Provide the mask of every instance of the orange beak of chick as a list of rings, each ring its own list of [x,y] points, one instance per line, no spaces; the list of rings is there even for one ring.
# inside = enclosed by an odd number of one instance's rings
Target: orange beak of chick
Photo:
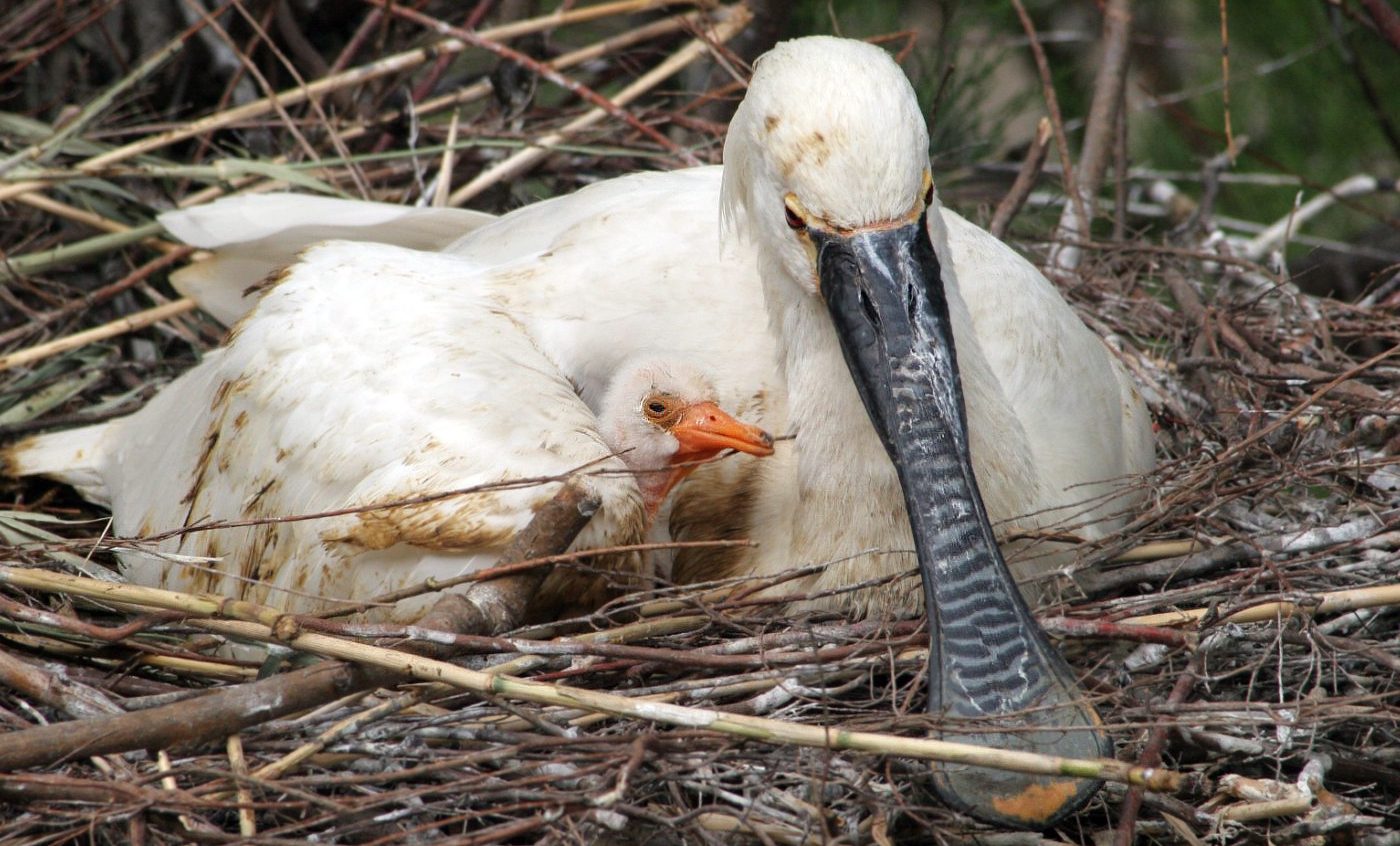
[[[670,431],[680,445],[671,461],[672,466],[688,465],[692,468],[717,456],[725,450],[734,450],[761,457],[773,455],[773,438],[766,431],[735,419],[712,402],[705,401],[687,405]]]

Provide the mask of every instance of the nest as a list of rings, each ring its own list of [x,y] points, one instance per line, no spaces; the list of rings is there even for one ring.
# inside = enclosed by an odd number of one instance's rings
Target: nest
[[[314,644],[363,666],[386,666],[382,646],[412,639],[413,632],[283,619],[268,609],[112,588],[114,539],[102,537],[102,513],[50,482],[1,480],[0,717],[5,732],[61,727],[0,778],[0,843],[102,842],[721,843],[1086,842],[1143,835],[1157,842],[1400,843],[1400,756],[1395,603],[1400,602],[1400,459],[1397,277],[1346,303],[1302,292],[1276,257],[1290,227],[1245,236],[1224,228],[1191,196],[1213,196],[1216,163],[1192,185],[1132,212],[1143,236],[1080,237],[1072,265],[1056,260],[1050,276],[1136,377],[1157,422],[1160,464],[1146,508],[1117,535],[1088,546],[1040,614],[1096,704],[1124,762],[1192,775],[1175,794],[1110,783],[1088,807],[1046,835],[992,831],[932,800],[917,739],[927,734],[921,623],[794,615],[726,584],[625,598],[588,617],[496,638],[465,639],[462,666],[600,694],[548,703],[501,683],[488,691],[396,678],[342,664],[307,671],[308,652],[274,648],[265,663],[223,658],[213,648],[226,636]],[[190,251],[164,239],[154,213],[239,191],[294,187],[400,202],[450,202],[495,211],[626,171],[717,161],[724,103],[736,97],[744,63],[722,46],[747,18],[737,7],[656,12],[641,1],[459,32],[405,6],[378,6],[314,44],[283,20],[287,3],[249,4],[209,22],[95,3],[23,4],[0,20],[29,103],[41,103],[42,79],[73,86],[48,94],[75,104],[55,123],[1,114],[0,198],[6,204],[0,345],[0,438],[130,413],[222,337],[222,329],[172,293],[164,278]],[[247,694],[237,732],[201,721],[199,704],[220,691],[235,707],[257,677],[326,672],[337,695],[273,720],[255,717],[261,702]],[[187,708],[147,750],[92,754],[83,731],[114,715]],[[735,715],[734,726],[618,717],[607,696],[700,709]],[[804,741],[832,726],[889,737],[880,751]],[[666,93],[658,87],[688,61],[709,67],[703,95]],[[792,725],[791,735],[743,727],[748,715]],[[566,88],[536,82],[544,60],[569,78]],[[1052,240],[1035,232],[1019,245],[1038,255]],[[943,180],[945,203],[960,205],[957,178]],[[1332,192],[1343,197],[1383,187],[1374,180]],[[624,92],[600,109],[598,89]],[[62,574],[108,578],[106,589]]]

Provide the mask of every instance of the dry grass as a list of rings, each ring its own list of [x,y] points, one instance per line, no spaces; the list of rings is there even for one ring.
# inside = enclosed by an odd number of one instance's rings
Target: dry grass
[[[1147,509],[1119,535],[1082,553],[1082,572],[1043,613],[1116,739],[1121,762],[1162,764],[1204,777],[1208,791],[1134,800],[1114,786],[1047,838],[1090,843],[1127,819],[1142,842],[1395,843],[1400,821],[1400,653],[1393,600],[1351,611],[1352,592],[1400,583],[1399,298],[1383,284],[1358,303],[1305,295],[1270,259],[1280,242],[1234,235],[1178,194],[1125,220],[1149,235],[1081,241],[1078,265],[1055,280],[1139,379],[1158,426],[1161,465]],[[584,95],[540,82],[534,100],[495,96],[480,76],[502,66],[490,51],[440,42],[422,22],[378,8],[300,44],[280,26],[276,3],[244,3],[218,19],[227,33],[134,13],[135,3],[22,3],[0,18],[14,108],[54,116],[50,103],[73,103],[57,123],[0,114],[0,244],[8,273],[0,293],[0,439],[129,413],[221,338],[221,327],[178,302],[164,278],[185,256],[152,222],[157,211],[234,192],[293,187],[406,203],[446,198],[495,212],[621,172],[716,160],[723,127],[698,116],[701,98],[641,86],[623,121]],[[903,843],[988,837],[997,843],[1036,843],[1040,836],[985,831],[928,798],[917,759],[773,743],[423,685],[403,685],[160,752],[68,757],[47,767],[0,775],[0,844],[200,842],[488,843],[619,842]],[[918,624],[787,617],[771,606],[679,592],[667,613],[634,622],[641,601],[532,637],[601,630],[622,647],[534,647],[508,667],[537,681],[812,725],[907,735],[925,731]],[[0,591],[0,720],[6,731],[151,707],[254,678],[257,665],[213,657],[207,624],[13,585]],[[548,23],[545,47],[527,40],[528,22],[492,37],[553,60],[598,43],[562,70],[578,86],[615,92],[644,77],[693,38],[693,9],[681,3],[667,12]],[[98,511],[48,482],[0,480],[0,564],[71,571],[111,572]],[[1124,619],[1202,608],[1183,632],[1144,631]],[[528,646],[519,640],[481,648],[475,667],[499,661]],[[1234,611],[1281,599],[1293,608],[1239,623]],[[565,133],[552,154],[529,157],[523,139]],[[1158,557],[1112,563],[1148,543]],[[141,61],[169,46],[164,63]],[[732,84],[706,96],[735,97]]]

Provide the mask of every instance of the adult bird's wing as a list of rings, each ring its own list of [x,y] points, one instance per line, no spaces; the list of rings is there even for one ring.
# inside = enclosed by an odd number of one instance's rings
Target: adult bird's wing
[[[556,477],[586,465],[620,474],[589,477],[604,505],[577,545],[607,545],[640,539],[645,515],[635,484],[601,439],[592,413],[511,316],[462,292],[460,281],[477,270],[460,259],[381,245],[330,242],[307,250],[232,333],[227,344],[163,390],[142,411],[103,427],[94,440],[104,451],[86,463],[96,465],[120,535],[150,535],[213,521],[275,519],[412,501],[402,505],[305,520],[191,532],[121,556],[138,583],[242,597],[304,612],[335,606],[319,597],[364,599],[430,578],[447,578],[492,565],[506,543],[559,487],[557,483],[517,486],[423,501],[425,495],[536,477]],[[414,619],[428,603],[424,599],[380,615],[397,620]],[[166,553],[220,558],[217,562],[173,560]],[[27,443],[35,456],[44,451],[41,437]],[[635,567],[631,558],[602,566]]]
[[[389,244],[431,252],[496,219],[487,213],[453,208],[416,208],[384,203],[287,193],[232,196],[211,203],[164,213],[157,218],[172,235],[188,245],[218,252],[171,275],[176,288],[227,325],[248,312],[257,297],[246,296],[249,289],[275,270],[291,263],[301,250],[317,242],[336,239]]]
[[[946,209],[942,212],[950,241],[958,246],[951,251],[960,289],[985,358],[1024,433],[1036,475],[1046,482],[1031,525],[1092,523],[1077,530],[1089,537],[1100,537],[1124,523],[1123,512],[1142,498],[1134,476],[1149,472],[1155,464],[1155,442],[1148,413],[1127,372],[1101,338],[1087,329],[1063,297],[1037,269],[984,230]]]

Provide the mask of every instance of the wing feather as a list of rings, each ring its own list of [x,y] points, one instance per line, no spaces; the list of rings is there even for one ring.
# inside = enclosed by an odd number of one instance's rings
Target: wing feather
[[[238,596],[306,612],[328,606],[314,597],[362,599],[429,578],[447,578],[492,565],[506,543],[558,487],[557,482],[421,500],[425,494],[466,489],[520,478],[559,477],[587,463],[614,472],[624,469],[601,439],[595,417],[555,366],[499,306],[462,295],[461,281],[478,270],[465,260],[387,246],[330,242],[310,248],[232,331],[228,343],[175,381],[139,412],[116,423],[97,466],[113,505],[116,533],[143,536],[212,521],[284,518],[415,500],[414,504],[341,513],[318,519],[192,532],[122,557],[136,582]],[[645,524],[636,484],[621,473],[590,478],[605,504],[578,543],[604,545],[638,540]],[[168,561],[161,552],[223,558],[214,566]],[[387,616],[412,619],[426,604],[417,601]],[[611,563],[625,570],[637,566],[629,557]]]

